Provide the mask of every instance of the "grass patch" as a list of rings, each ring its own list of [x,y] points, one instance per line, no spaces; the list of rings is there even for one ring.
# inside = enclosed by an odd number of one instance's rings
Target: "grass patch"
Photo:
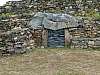
[[[91,49],[90,50],[84,49],[76,49],[60,48],[46,48],[44,49],[36,48],[31,51],[24,54],[11,56],[9,57],[5,57],[0,59],[0,75],[100,75],[99,73],[100,71],[100,53],[99,51],[95,51]]]

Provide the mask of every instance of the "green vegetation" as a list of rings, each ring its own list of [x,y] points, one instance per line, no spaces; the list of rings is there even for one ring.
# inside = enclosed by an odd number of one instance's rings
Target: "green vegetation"
[[[1,12],[0,17],[9,17],[15,14],[11,13],[2,13]]]
[[[96,19],[100,20],[100,12],[96,13],[94,15]]]

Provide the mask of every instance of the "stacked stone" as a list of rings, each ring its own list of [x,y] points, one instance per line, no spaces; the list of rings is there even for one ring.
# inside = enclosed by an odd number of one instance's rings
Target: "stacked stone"
[[[100,38],[98,30],[98,26],[97,25],[96,26],[94,22],[90,22],[85,20],[84,22],[84,26],[82,28],[78,28],[71,30],[69,30],[71,35],[73,36],[72,43],[72,47],[77,48],[89,48],[100,47]]]

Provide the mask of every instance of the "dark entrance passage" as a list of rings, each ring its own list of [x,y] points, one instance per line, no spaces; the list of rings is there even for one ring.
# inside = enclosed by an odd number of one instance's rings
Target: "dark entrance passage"
[[[59,29],[61,30],[48,30],[48,47],[54,48],[55,47],[64,47],[65,45],[65,36],[64,29]]]

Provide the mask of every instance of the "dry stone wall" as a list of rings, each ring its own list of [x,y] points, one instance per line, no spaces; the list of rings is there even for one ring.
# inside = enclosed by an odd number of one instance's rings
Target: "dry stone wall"
[[[25,50],[30,50],[30,49],[43,46],[43,47],[47,47],[47,42],[48,36],[47,38],[48,32],[48,30],[41,29],[34,29],[30,26],[28,24],[30,20],[31,20],[35,13],[39,12],[43,12],[62,13],[67,13],[69,14],[77,17],[78,16],[86,17],[88,15],[90,18],[90,16],[92,17],[94,16],[91,16],[91,13],[89,14],[90,15],[84,13],[90,12],[92,11],[88,10],[92,5],[92,9],[95,9],[95,12],[92,13],[94,13],[96,12],[100,13],[100,2],[95,2],[91,1],[83,2],[78,1],[74,2],[66,1],[61,0],[59,1],[53,0],[49,1],[41,0],[36,0],[35,2],[30,0],[28,4],[27,2],[29,1],[23,0],[21,1],[11,1],[7,2],[4,6],[0,6],[0,50],[2,53],[3,54],[8,53],[12,54],[13,53],[22,53],[27,51]],[[70,42],[70,46],[73,48],[83,48],[96,47],[100,47],[100,20],[93,19],[93,21],[91,18],[91,21],[87,20],[83,20],[81,23],[80,27],[74,28],[68,28],[69,30],[70,35],[68,35],[68,38],[71,34],[72,38]],[[65,42],[67,41],[65,40],[64,40]],[[66,36],[66,33],[65,34]],[[66,37],[67,39],[67,36]]]

